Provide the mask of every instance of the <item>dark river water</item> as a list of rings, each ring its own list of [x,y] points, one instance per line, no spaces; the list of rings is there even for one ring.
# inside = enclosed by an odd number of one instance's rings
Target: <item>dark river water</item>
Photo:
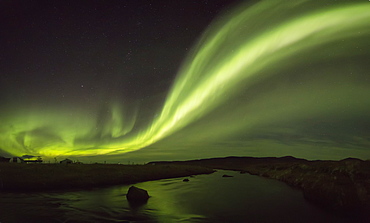
[[[219,171],[213,174],[190,177],[190,182],[183,182],[183,178],[177,178],[153,181],[135,184],[135,186],[148,190],[151,197],[145,205],[138,207],[131,207],[127,201],[125,195],[130,185],[79,191],[36,193],[0,193],[0,223],[20,222],[24,223],[31,222],[311,222],[364,222],[363,220],[346,217],[340,217],[325,211],[305,201],[301,192],[278,181],[231,171]],[[223,174],[233,175],[233,178],[222,178]]]

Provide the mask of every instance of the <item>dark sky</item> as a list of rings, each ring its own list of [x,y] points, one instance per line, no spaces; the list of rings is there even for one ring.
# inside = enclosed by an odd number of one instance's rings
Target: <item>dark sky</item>
[[[1,49],[2,85],[7,89],[20,88],[19,97],[38,98],[48,93],[51,101],[60,101],[66,100],[59,97],[78,98],[75,94],[83,94],[87,100],[104,90],[110,97],[114,92],[118,97],[122,95],[134,99],[139,99],[146,96],[165,92],[169,87],[185,55],[219,11],[232,2],[227,0],[205,1],[106,1],[99,0],[95,1],[1,1],[1,9],[2,51]],[[14,100],[12,89],[7,97],[8,100]],[[80,89],[83,84],[84,90]]]
[[[41,155],[47,157],[73,157],[77,159],[118,161],[124,159],[143,161],[166,159],[184,159],[234,155],[265,156],[291,155],[312,159],[341,159],[349,156],[370,159],[370,95],[368,31],[370,18],[363,12],[370,9],[359,1],[349,3],[345,1],[325,1],[318,3],[299,1],[295,4],[282,1],[250,1],[240,5],[240,1],[223,0],[183,1],[38,1],[34,0],[16,1],[0,0],[0,148],[3,155]]]

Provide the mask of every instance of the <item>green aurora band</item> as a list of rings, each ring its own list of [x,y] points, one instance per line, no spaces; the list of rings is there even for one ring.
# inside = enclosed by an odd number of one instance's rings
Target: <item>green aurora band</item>
[[[22,108],[6,112],[0,119],[0,148],[11,154],[20,156],[25,154],[40,155],[48,157],[63,156],[90,156],[108,154],[121,154],[138,150],[153,144],[179,131],[212,113],[243,91],[265,80],[295,68],[299,70],[307,62],[312,63],[345,58],[351,54],[350,48],[356,46],[362,47],[364,54],[368,49],[368,40],[370,36],[370,3],[363,1],[350,1],[327,5],[321,1],[262,1],[251,6],[243,4],[214,22],[201,38],[179,71],[176,79],[158,116],[144,129],[133,131],[138,112],[125,112],[125,108],[118,102],[112,102],[109,117],[102,118],[83,109],[41,108],[36,105],[28,109]],[[293,103],[288,107],[267,110],[262,103],[240,105],[233,113],[237,114],[249,111],[243,119],[235,119],[225,118],[225,122],[220,121],[218,125],[229,125],[224,129],[214,130],[213,136],[236,133],[262,123],[269,123],[280,115],[287,119],[302,110],[306,111],[305,116],[311,116],[321,112],[326,101],[322,101],[313,109],[311,100],[307,100],[298,105]],[[366,95],[370,95],[367,87],[360,88],[348,82],[348,86],[335,85],[323,91],[317,88],[317,96],[323,93],[338,92],[347,87],[357,88],[355,92],[345,91],[340,94],[346,101],[334,101],[326,112],[331,113],[350,105],[353,110],[366,110],[369,103]],[[311,89],[297,87],[299,94],[304,94]],[[279,99],[271,97],[263,100],[279,103]],[[357,72],[368,72],[359,67]],[[319,52],[333,52],[328,59],[328,54]],[[354,51],[352,56],[360,53]],[[287,96],[293,92],[286,92]],[[337,93],[333,93],[334,99]]]

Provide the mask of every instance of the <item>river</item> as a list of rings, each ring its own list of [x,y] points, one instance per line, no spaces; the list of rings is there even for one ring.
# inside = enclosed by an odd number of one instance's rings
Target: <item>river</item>
[[[359,219],[341,217],[325,211],[311,204],[304,199],[301,191],[292,188],[281,182],[256,176],[230,171],[219,170],[215,173],[207,175],[200,175],[188,178],[190,182],[183,182],[183,178],[177,178],[138,183],[134,185],[147,190],[151,197],[145,205],[138,207],[132,207],[127,201],[125,195],[130,185],[117,186],[87,190],[81,190],[62,192],[58,191],[38,193],[0,193],[0,223],[23,222],[66,222],[70,223],[89,222],[317,222],[360,222]],[[225,174],[234,176],[229,178],[221,177]]]

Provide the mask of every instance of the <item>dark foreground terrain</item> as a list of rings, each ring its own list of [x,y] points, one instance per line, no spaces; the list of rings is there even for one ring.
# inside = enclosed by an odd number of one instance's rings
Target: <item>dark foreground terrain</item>
[[[225,158],[218,158],[197,160],[176,162],[154,162],[158,165],[169,164],[193,165],[219,169],[235,170],[244,173],[246,172],[252,174],[279,180],[302,190],[305,198],[313,203],[334,211],[344,213],[361,213],[370,211],[370,161],[364,161],[357,159],[350,158],[339,161],[309,161],[292,157],[270,158],[234,157],[229,157]]]
[[[37,191],[67,189],[83,189],[95,187],[125,184],[169,178],[211,173],[216,169],[233,170],[279,180],[302,190],[305,198],[310,201],[327,209],[342,213],[359,213],[370,212],[370,161],[366,161],[350,158],[339,161],[311,161],[290,157],[272,158],[232,157],[218,158],[184,161],[164,162],[152,162],[146,165],[91,164],[32,164],[0,163],[0,191]]]
[[[139,182],[162,179],[168,178],[181,177],[200,174],[208,174],[214,172],[213,169],[199,166],[170,165],[130,165],[108,164],[28,164],[6,163],[0,163],[0,191],[40,191],[66,189],[83,189],[87,188],[105,186],[123,184],[129,184]]]

